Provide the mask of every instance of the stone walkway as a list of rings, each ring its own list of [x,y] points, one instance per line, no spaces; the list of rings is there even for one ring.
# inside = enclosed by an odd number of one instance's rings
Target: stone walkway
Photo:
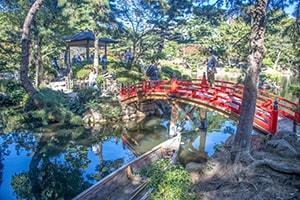
[[[59,91],[63,91],[65,93],[73,92],[71,90],[67,89],[66,84],[66,82],[65,77],[61,77],[63,78],[60,78],[57,80],[49,83],[48,87],[52,89],[53,90]]]

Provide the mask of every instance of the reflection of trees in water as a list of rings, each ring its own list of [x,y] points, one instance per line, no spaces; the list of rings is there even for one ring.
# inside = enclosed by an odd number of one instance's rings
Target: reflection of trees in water
[[[56,160],[52,161],[42,158],[40,160],[37,156],[32,163],[31,167],[29,172],[23,172],[12,177],[12,185],[18,199],[54,199],[59,198],[66,199],[70,199],[79,193],[83,188],[87,188],[92,185],[82,179],[82,171],[76,168],[73,168],[66,163],[62,162]],[[38,167],[34,166],[36,163],[40,163]]]
[[[1,135],[2,142],[0,148],[0,185],[2,184],[3,180],[3,174],[4,166],[2,162],[5,158],[5,156],[9,156],[11,152],[9,149],[9,145],[13,143],[17,143],[16,147],[15,145],[15,150],[17,155],[20,155],[20,151],[25,151],[29,152],[26,154],[31,155],[32,151],[31,152],[32,147],[36,144],[36,142],[33,135],[31,133],[24,131],[26,132],[13,132]]]
[[[2,184],[3,180],[3,166],[4,168],[2,161],[3,159],[1,146],[0,148],[0,186]]]
[[[86,176],[91,180],[95,180],[98,181],[100,180],[123,165],[124,161],[124,159],[117,159],[113,161],[111,160],[104,160],[103,157],[103,151],[102,153],[103,148],[102,145],[104,141],[111,139],[116,139],[116,145],[119,141],[119,137],[120,139],[123,129],[123,124],[97,124],[96,126],[90,127],[91,134],[89,135],[85,134],[78,138],[82,143],[86,143],[83,141],[88,140],[90,145],[92,143],[94,144],[91,146],[93,151],[95,155],[97,155],[99,159],[99,163],[96,167],[95,171],[99,172],[95,174],[90,174]]]
[[[60,197],[64,199],[70,199],[80,192],[82,188],[86,188],[91,185],[87,182],[82,179],[82,170],[76,164],[87,162],[87,151],[82,151],[79,149],[70,147],[65,156],[66,160],[71,157],[70,162],[60,160],[56,159],[62,152],[66,150],[71,139],[71,135],[69,134],[54,133],[44,132],[39,140],[35,145],[30,147],[34,152],[30,164],[29,171],[14,175],[11,183],[18,198],[25,199],[34,199],[55,198]],[[26,135],[22,134],[22,138],[25,139]],[[22,145],[26,144],[28,149],[28,144],[23,142]],[[17,148],[20,148],[20,143],[18,143]],[[80,156],[74,156],[75,154]]]
[[[298,79],[300,79],[300,75],[298,78],[293,76],[291,76],[285,75],[287,76],[282,76],[280,79],[281,83],[279,92],[279,96],[283,97],[293,102],[297,102],[297,99],[298,97],[294,95],[293,94],[290,89],[291,86],[300,86],[300,83]]]
[[[13,175],[11,184],[18,199],[40,199],[49,198],[53,199],[60,198],[69,200],[92,185],[84,179],[83,173],[87,168],[90,161],[87,156],[91,143],[100,144],[104,141],[120,134],[119,126],[106,126],[98,127],[97,131],[93,130],[88,130],[81,127],[77,129],[54,125],[44,129],[40,128],[33,134],[28,132],[20,133],[12,133],[3,138],[3,144],[1,144],[2,152],[6,152],[10,144],[16,143],[16,151],[18,154],[25,149],[32,158],[30,164],[29,171]],[[98,154],[100,162],[96,169],[99,173],[87,177],[91,180],[99,180],[102,176],[102,172],[106,172],[103,175],[109,174],[112,170],[121,166],[124,161],[123,159],[112,161],[103,161],[102,150]],[[35,139],[34,134],[38,139],[38,141]],[[113,130],[115,132],[109,132]]]
[[[151,137],[155,139],[157,139],[161,137],[161,135],[168,134],[167,132],[169,124],[164,125],[161,123],[165,120],[163,119],[154,117],[152,118],[146,118],[141,121],[137,123],[130,123],[132,124],[126,126],[126,129],[123,129],[123,135],[127,135],[127,138],[132,145],[138,146],[140,141],[144,140],[147,137]]]
[[[213,132],[213,130],[218,129],[220,129],[222,124],[226,121],[228,120],[228,118],[224,116],[216,114],[216,113],[209,111],[207,113],[208,123],[207,132]]]

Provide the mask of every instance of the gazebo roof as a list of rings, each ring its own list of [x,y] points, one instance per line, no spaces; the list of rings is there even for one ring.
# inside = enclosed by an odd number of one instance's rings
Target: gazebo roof
[[[94,47],[94,42],[95,38],[94,33],[90,30],[85,30],[78,33],[73,36],[63,38],[63,39],[69,46],[78,47]],[[117,42],[119,41],[104,37],[103,38],[99,38],[99,46],[105,46],[110,43],[119,43]]]

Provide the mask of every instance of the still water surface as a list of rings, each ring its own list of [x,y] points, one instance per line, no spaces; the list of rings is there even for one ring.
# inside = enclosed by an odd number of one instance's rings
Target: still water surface
[[[87,129],[83,127],[70,128],[64,125],[53,125],[29,131],[8,133],[0,137],[1,150],[0,173],[0,199],[6,200],[23,199],[33,199],[34,195],[32,190],[43,199],[71,199],[78,194],[105,176],[127,163],[136,158],[136,153],[142,154],[168,138],[168,131],[169,121],[157,118],[148,118],[139,123],[135,122],[119,125],[102,126],[95,129]],[[205,131],[201,130],[195,131],[192,123],[188,123],[184,126],[183,135],[179,159],[183,165],[189,162],[205,160],[214,153],[214,149],[215,145],[225,141],[229,136],[235,132],[236,125],[235,122],[217,115],[210,113],[208,118],[209,120],[209,128]],[[124,134],[135,148],[135,153],[123,145],[121,138]]]

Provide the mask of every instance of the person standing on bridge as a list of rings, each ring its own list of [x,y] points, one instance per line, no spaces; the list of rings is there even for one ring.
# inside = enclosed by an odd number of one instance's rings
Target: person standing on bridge
[[[210,47],[208,50],[209,55],[210,54],[207,64],[207,76],[208,82],[210,86],[214,86],[215,80],[215,73],[217,73],[216,66],[217,68],[217,61],[212,49]]]
[[[146,76],[148,76],[150,80],[154,80],[154,81],[158,80],[158,68],[155,60],[153,60],[152,59],[151,64],[147,69],[146,72]],[[155,83],[157,83],[156,81]]]

